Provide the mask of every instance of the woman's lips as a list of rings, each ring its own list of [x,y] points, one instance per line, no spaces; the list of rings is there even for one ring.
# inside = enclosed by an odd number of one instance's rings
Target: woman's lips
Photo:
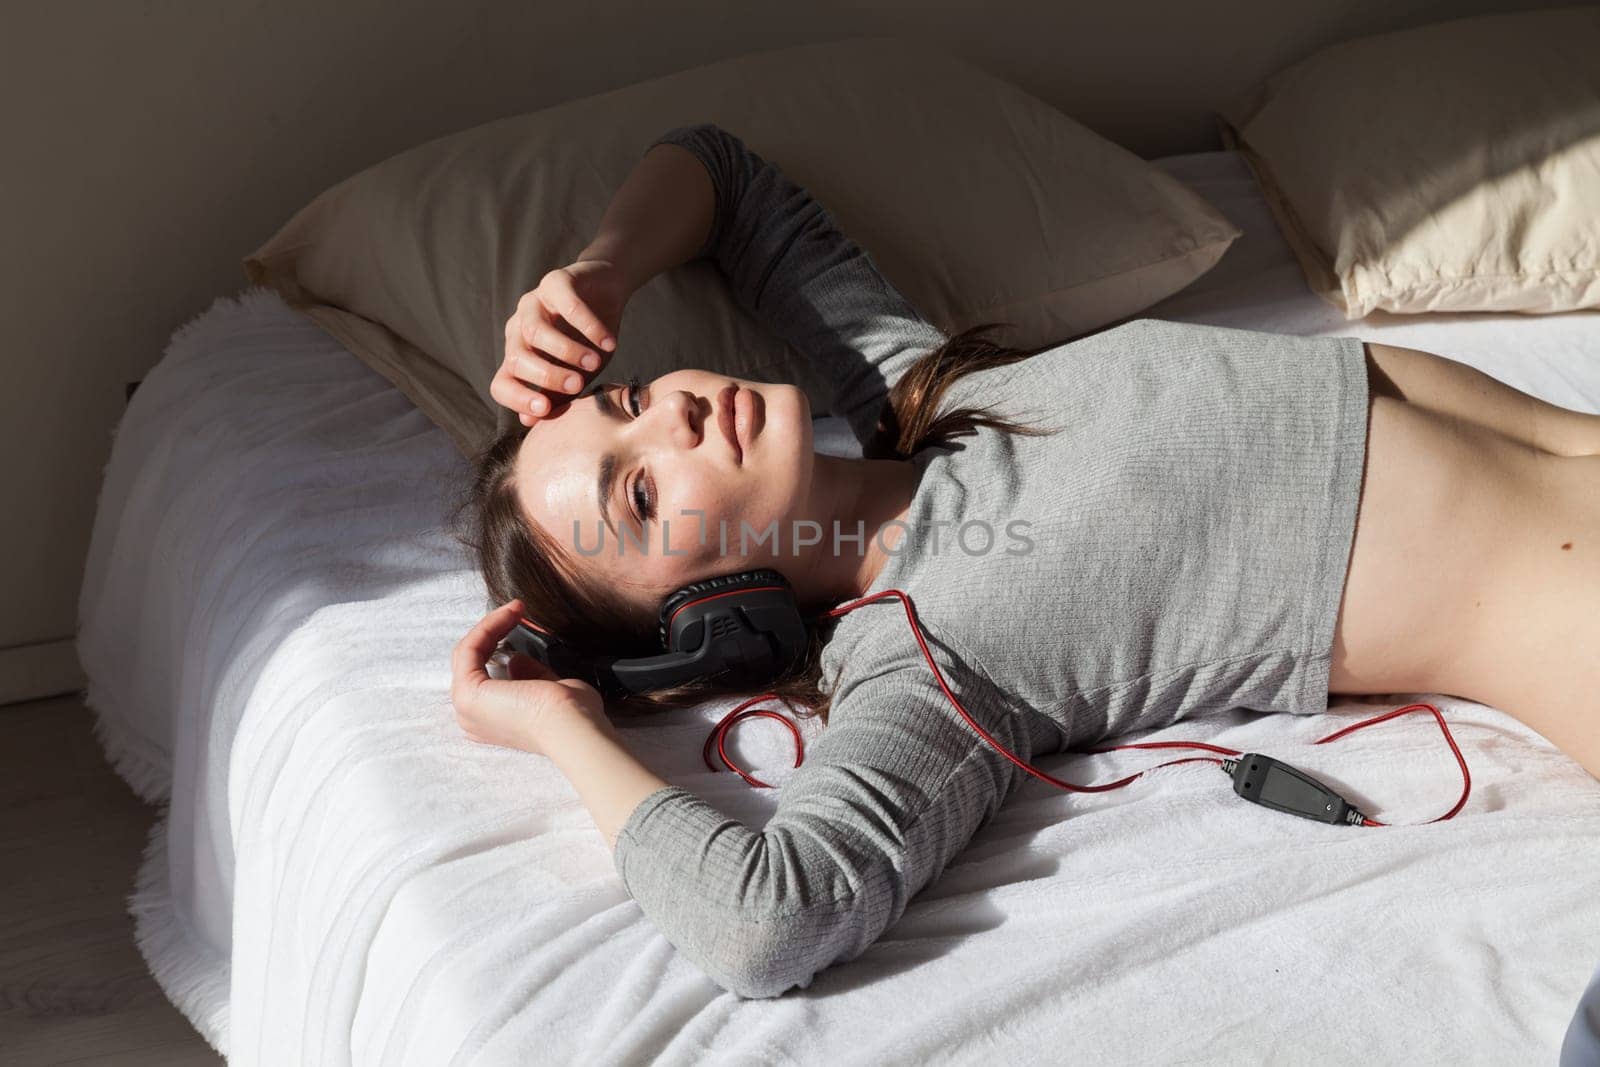
[[[728,385],[718,395],[717,413],[719,427],[734,451],[736,464],[742,464],[742,447],[739,442],[736,427],[736,403],[741,390],[735,385]]]
[[[760,393],[750,389],[739,389],[734,398],[735,428],[742,450],[747,449],[753,440],[760,432],[764,423],[764,401]]]
[[[766,425],[766,400],[753,389],[741,389],[738,396],[733,400],[745,402],[744,423],[734,419],[734,427],[742,431],[744,443],[747,449]],[[738,414],[738,404],[734,408],[734,414]]]

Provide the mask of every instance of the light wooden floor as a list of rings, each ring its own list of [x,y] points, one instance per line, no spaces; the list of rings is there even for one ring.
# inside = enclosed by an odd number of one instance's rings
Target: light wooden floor
[[[124,908],[156,809],[143,805],[109,767],[91,731],[91,714],[78,695],[0,707],[0,1064],[17,1067],[46,1064],[215,1065],[223,1062],[165,997],[150,976],[134,942],[132,920]]]

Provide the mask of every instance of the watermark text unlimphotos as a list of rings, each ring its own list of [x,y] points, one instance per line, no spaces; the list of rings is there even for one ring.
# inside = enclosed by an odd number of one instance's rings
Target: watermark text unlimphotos
[[[853,533],[833,519],[831,533],[815,520],[796,519],[788,523],[787,537],[778,519],[757,528],[744,519],[735,524],[719,519],[714,532],[702,509],[685,509],[679,514],[680,530],[692,524],[695,538],[701,547],[709,545],[714,536],[720,554],[745,556],[764,549],[776,557],[798,557],[816,550],[841,555],[852,548],[857,556],[864,555],[868,541],[864,520],[856,520]],[[872,538],[886,556],[936,554],[958,551],[971,558],[997,552],[1014,556],[1031,554],[1035,542],[1025,533],[1033,525],[1027,520],[1011,519],[998,532],[993,524],[981,519],[971,519],[958,523],[953,520],[934,520],[914,526],[897,519],[883,524]],[[580,556],[593,557],[607,551],[608,540],[618,558],[626,554],[688,556],[688,549],[673,549],[673,519],[663,518],[653,527],[660,532],[656,546],[648,531],[640,533],[624,523],[615,537],[608,537],[606,527],[595,519],[592,536],[584,531],[579,520],[572,521],[573,548]],[[903,534],[891,548],[885,538],[891,527],[898,527]]]

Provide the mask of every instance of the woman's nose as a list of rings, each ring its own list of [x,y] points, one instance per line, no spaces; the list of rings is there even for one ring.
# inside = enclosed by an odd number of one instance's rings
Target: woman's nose
[[[678,390],[668,394],[656,405],[663,409],[661,421],[664,425],[666,434],[674,445],[681,448],[692,448],[697,446],[703,437],[704,415],[701,399],[686,390]]]

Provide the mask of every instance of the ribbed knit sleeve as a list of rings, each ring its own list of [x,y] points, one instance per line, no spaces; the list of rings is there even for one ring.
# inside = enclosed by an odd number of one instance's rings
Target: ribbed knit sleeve
[[[712,229],[695,258],[710,258],[724,274],[735,301],[807,357],[819,363],[834,386],[832,414],[845,418],[862,444],[872,436],[889,388],[918,357],[942,345],[948,338],[927,320],[882,276],[866,252],[840,230],[822,204],[734,134],[709,122],[670,129],[650,145],[673,143],[693,153],[707,169],[716,195]]]
[[[911,664],[840,685],[826,730],[808,747],[803,764],[782,786],[776,810],[762,830],[752,830],[680,786],[661,789],[641,801],[619,832],[613,858],[630,894],[669,942],[724,988],[742,997],[769,997],[810,984],[817,971],[862,954],[999,809],[1018,772],[966,725],[943,697],[925,663]],[[1026,758],[1028,742],[1017,717],[998,714],[993,690],[961,693],[962,702],[994,734]]]

